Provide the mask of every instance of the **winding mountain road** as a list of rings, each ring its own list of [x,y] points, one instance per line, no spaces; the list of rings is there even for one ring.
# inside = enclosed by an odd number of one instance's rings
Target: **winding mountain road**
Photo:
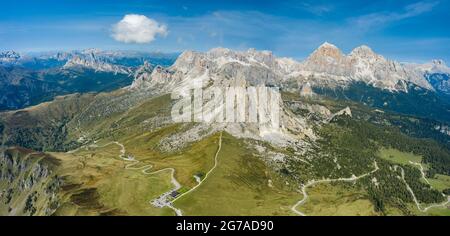
[[[211,173],[218,165],[218,158],[222,145],[222,131],[220,134],[218,148],[214,157],[214,165],[205,175],[203,179],[197,176],[194,176],[198,184],[194,187],[172,199],[172,194],[181,188],[181,184],[175,178],[175,168],[166,168],[155,171],[149,172],[154,166],[150,164],[138,167],[134,167],[140,163],[140,161],[131,156],[125,157],[126,150],[124,145],[117,141],[110,142],[100,146],[94,143],[94,144],[82,146],[78,148],[67,152],[68,153],[73,153],[83,148],[87,149],[88,147],[99,148],[113,144],[117,145],[121,148],[119,158],[125,161],[132,162],[126,165],[124,169],[133,170],[141,170],[143,174],[150,175],[165,171],[171,171],[171,182],[174,186],[172,189],[162,194],[157,198],[150,201],[151,204],[158,207],[170,207],[178,216],[182,216],[182,211],[174,207],[173,204],[175,201],[197,189],[208,178]],[[345,177],[334,179],[310,180],[307,184],[302,185],[301,190],[303,198],[290,208],[295,213],[301,216],[305,216],[305,214],[297,209],[299,207],[305,203],[308,199],[307,188],[320,183],[326,183],[338,181],[351,182],[365,177],[379,170],[378,164],[374,160],[374,170],[359,176]],[[430,205],[424,208],[420,204],[411,188],[404,178],[404,170],[400,166],[401,170],[401,176],[399,176],[405,184],[407,189],[412,196],[413,200],[420,212],[425,212],[432,208],[439,207],[444,207],[450,203],[450,196],[447,196],[447,201],[440,203]],[[419,166],[423,178],[429,185],[429,182],[426,178],[423,166],[419,163],[409,161],[411,164]]]
[[[421,204],[420,204],[415,195],[414,192],[405,179],[404,169],[398,166],[401,170],[401,176],[400,176],[402,180],[405,184],[407,189],[410,193],[412,196],[413,200],[417,207],[419,211],[424,212],[425,212],[432,208],[439,207],[445,207],[449,202],[450,204],[450,196],[447,196],[447,201],[443,201],[445,202],[430,205],[424,208],[422,208]],[[423,171],[423,168],[420,170]],[[420,164],[419,165],[422,167]],[[412,163],[414,163],[413,161]]]
[[[296,209],[298,207],[305,203],[308,197],[308,195],[306,191],[307,188],[313,185],[320,183],[325,183],[338,181],[349,182],[355,181],[359,179],[367,176],[379,170],[379,169],[378,165],[376,161],[374,161],[374,165],[375,169],[370,172],[363,174],[359,176],[354,176],[347,178],[328,179],[316,180],[312,180],[308,181],[308,183],[302,186],[301,190],[303,195],[303,198],[294,205],[291,209],[292,211],[301,216],[307,216],[302,212]]]
[[[132,156],[125,157],[126,150],[123,144],[116,141],[112,142],[113,143],[121,147],[119,158],[125,161],[129,161],[133,163],[126,164],[125,169],[132,170],[141,170],[142,173],[146,175],[151,175],[159,173],[165,171],[171,171],[171,182],[174,187],[169,191],[164,193],[155,199],[150,201],[150,205],[151,204],[157,207],[168,207],[175,211],[176,215],[180,216],[182,215],[181,210],[177,209],[178,208],[173,207],[172,203],[169,199],[172,193],[175,192],[181,188],[181,184],[176,180],[175,175],[175,169],[170,167],[151,172],[147,172],[153,168],[153,165],[149,164],[143,166],[137,167],[133,167],[141,163]]]
[[[198,184],[192,188],[185,192],[177,196],[172,200],[170,200],[175,192],[181,188],[181,184],[176,180],[175,175],[175,168],[167,168],[151,172],[147,172],[154,167],[150,164],[138,167],[134,167],[140,163],[140,161],[136,160],[131,156],[125,157],[126,151],[124,145],[116,141],[108,143],[99,147],[103,147],[111,144],[115,144],[121,147],[119,158],[125,161],[129,161],[133,163],[126,164],[125,169],[134,170],[141,170],[143,174],[149,175],[158,173],[167,170],[171,171],[171,183],[175,186],[172,189],[162,194],[157,198],[149,202],[156,207],[168,207],[175,211],[176,215],[182,216],[182,211],[174,207],[173,203],[177,200],[198,188],[208,177],[211,173],[218,165],[218,157],[221,150],[222,144],[222,133],[221,131],[219,138],[218,148],[215,154],[214,159],[214,164],[212,168],[206,173],[203,179],[201,179],[197,176],[194,176]]]
[[[83,148],[87,149],[89,147],[96,148],[100,148],[108,146],[113,144],[117,145],[121,148],[120,153],[118,157],[123,160],[129,162],[133,162],[125,165],[125,169],[130,170],[141,170],[142,173],[146,175],[151,175],[159,173],[165,171],[171,171],[171,182],[174,187],[169,191],[161,195],[156,199],[150,201],[151,204],[160,207],[168,207],[174,210],[177,215],[181,216],[181,210],[177,209],[172,206],[172,202],[168,200],[169,196],[174,192],[181,188],[181,184],[176,180],[175,175],[175,169],[170,167],[151,172],[147,172],[153,168],[153,165],[149,164],[138,167],[134,167],[140,163],[140,161],[136,159],[132,156],[125,157],[126,151],[125,146],[121,143],[117,141],[113,141],[100,146],[96,144],[92,144],[87,146],[82,146],[74,150],[67,152],[69,153],[73,153]]]

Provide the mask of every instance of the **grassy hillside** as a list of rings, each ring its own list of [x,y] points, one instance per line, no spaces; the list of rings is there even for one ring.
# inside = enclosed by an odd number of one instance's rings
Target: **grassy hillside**
[[[150,92],[132,92],[121,90],[110,93],[75,95],[61,97],[52,102],[19,111],[6,113],[1,118],[5,146],[22,146],[47,152],[38,154],[43,160],[51,160],[51,173],[42,177],[41,184],[34,183],[26,191],[9,194],[7,189],[1,196],[7,200],[0,209],[2,214],[69,215],[175,215],[174,211],[168,207],[156,207],[149,202],[173,190],[175,181],[182,186],[174,192],[173,205],[185,215],[296,215],[298,210],[308,215],[407,215],[448,214],[440,206],[423,212],[426,207],[441,203],[446,199],[442,194],[448,187],[448,176],[450,151],[445,144],[445,138],[433,131],[417,134],[412,123],[432,127],[431,123],[423,119],[401,116],[395,113],[379,112],[364,106],[325,99],[304,99],[304,103],[322,105],[335,112],[347,106],[351,106],[353,117],[338,116],[327,122],[315,122],[313,128],[319,138],[315,141],[310,140],[297,151],[291,147],[274,146],[267,142],[238,138],[219,131],[204,134],[198,139],[188,139],[182,134],[200,135],[192,130],[198,125],[194,123],[173,124],[170,120],[170,111],[173,102],[168,95],[156,96]],[[25,169],[33,170],[40,162],[29,162],[34,155],[32,150],[18,149],[15,159],[27,162]],[[2,183],[12,189],[19,188],[20,183],[8,180],[8,158],[2,159]],[[311,184],[306,190],[308,198],[293,211],[292,207],[305,197],[301,186],[320,180],[330,180],[323,183]],[[29,179],[29,172],[16,170],[17,179]],[[294,114],[308,116],[307,111],[292,110]],[[285,94],[284,99],[302,99],[293,95]],[[408,161],[423,165],[425,178],[417,165]],[[351,177],[363,176],[351,181],[340,181]],[[46,186],[54,186],[49,193]],[[50,193],[55,193],[55,198],[50,198]]]
[[[256,151],[246,148],[242,140],[239,140],[229,135],[225,135],[222,142],[222,148],[218,156],[218,164],[209,177],[202,185],[186,195],[175,201],[175,206],[180,209],[187,215],[292,215],[294,214],[290,209],[299,197],[299,193],[292,191],[292,187],[286,185],[279,173],[276,172],[260,159],[252,154]]]

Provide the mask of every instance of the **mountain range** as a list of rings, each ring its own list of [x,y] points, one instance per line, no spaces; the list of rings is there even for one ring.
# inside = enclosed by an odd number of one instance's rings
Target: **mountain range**
[[[96,49],[88,49],[83,51],[61,52],[52,52],[28,54],[23,55],[12,51],[0,53],[0,110],[8,110],[21,108],[50,100],[56,96],[61,95],[78,92],[91,92],[110,91],[130,84],[133,80],[133,76],[136,69],[145,62],[152,63],[152,66],[158,65],[168,66],[176,59],[176,54],[151,53],[120,51],[103,51]]]
[[[2,137],[0,164],[0,214],[5,215],[448,215],[450,187],[450,126],[449,69],[443,61],[436,60],[426,64],[401,63],[384,58],[365,46],[357,47],[347,55],[330,43],[324,43],[303,61],[273,56],[272,52],[250,49],[243,52],[218,47],[205,52],[185,51],[171,61],[169,54],[155,59],[129,56],[125,60],[122,53],[91,50],[74,53],[62,53],[36,57],[34,65],[26,56],[11,52],[2,53],[0,73],[2,91],[13,91],[0,99],[8,111],[0,112],[0,130]],[[275,128],[266,124],[243,122],[172,122],[172,107],[182,99],[179,95],[188,94],[191,89],[201,87],[206,94],[216,88],[243,87],[262,87],[279,88],[280,126]],[[204,108],[225,111],[224,104],[206,97],[202,102]],[[193,117],[203,110],[193,106]],[[221,102],[228,98],[218,97]]]
[[[210,70],[219,70],[233,64],[255,68],[258,70],[270,70],[274,78],[270,78],[270,82],[276,81],[280,83],[290,79],[301,80],[309,79],[309,83],[316,83],[320,86],[345,86],[354,82],[363,82],[374,87],[393,92],[409,92],[407,84],[412,84],[427,90],[434,91],[436,90],[427,78],[427,75],[440,74],[449,74],[450,70],[443,61],[437,60],[424,64],[401,63],[387,59],[382,56],[375,53],[368,46],[361,46],[354,49],[347,55],[343,54],[336,46],[328,43],[324,43],[317,49],[304,61],[298,61],[288,58],[278,58],[268,51],[258,51],[251,49],[245,52],[240,52],[222,48],[213,49],[205,53],[201,53],[190,51],[182,53],[175,63],[175,64],[168,69],[180,70],[185,73],[192,69],[196,69],[204,64],[208,64]],[[259,79],[263,82],[268,82],[264,80],[266,75],[264,75]]]
[[[172,66],[164,69],[160,68],[139,77],[130,87],[135,88],[144,88],[162,85],[166,91],[173,90],[175,85],[183,86],[201,76],[216,81],[219,76],[219,82],[229,77],[233,78],[232,84],[242,86],[254,86],[263,84],[279,87],[286,90],[301,90],[302,85],[311,87],[314,92],[341,99],[347,99],[364,103],[370,106],[408,114],[431,117],[442,120],[448,120],[450,116],[449,111],[450,100],[448,90],[449,69],[444,62],[437,60],[424,64],[401,63],[387,59],[375,53],[368,46],[361,46],[354,49],[349,55],[345,55],[335,46],[325,42],[304,61],[299,62],[289,58],[278,58],[268,51],[258,51],[251,49],[244,52],[240,52],[222,48],[213,49],[205,53],[189,51],[182,53]]]

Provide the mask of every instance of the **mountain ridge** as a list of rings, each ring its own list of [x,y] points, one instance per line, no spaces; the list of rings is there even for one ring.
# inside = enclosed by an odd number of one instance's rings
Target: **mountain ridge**
[[[275,57],[271,51],[258,51],[254,49],[249,49],[246,51],[236,51],[224,48],[214,48],[206,52],[184,51],[177,59],[173,65],[167,68],[170,71],[177,71],[185,74],[192,70],[200,70],[207,68],[210,70],[218,70],[228,64],[233,63],[243,66],[259,67],[262,69],[271,69],[277,76],[279,81],[284,80],[289,77],[308,76],[318,77],[318,84],[321,78],[336,83],[347,84],[352,81],[362,81],[373,86],[392,91],[399,91],[408,92],[407,83],[412,83],[420,87],[433,91],[434,87],[428,82],[424,73],[430,71],[422,69],[427,65],[416,65],[401,63],[386,59],[382,56],[375,53],[372,49],[365,45],[357,47],[348,54],[343,54],[339,48],[330,43],[326,42],[313,51],[309,57],[302,61],[297,61],[291,58]],[[439,68],[443,71],[450,70],[442,61]],[[331,77],[336,81],[330,80]]]

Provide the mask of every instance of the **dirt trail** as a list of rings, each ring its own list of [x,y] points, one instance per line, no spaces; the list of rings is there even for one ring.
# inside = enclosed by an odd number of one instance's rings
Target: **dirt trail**
[[[427,178],[426,177],[424,170],[424,169],[421,163],[420,163],[409,161],[409,163],[415,165],[419,166],[419,169],[421,173],[422,177],[427,184],[431,185]]]
[[[213,170],[217,167],[218,161],[218,156],[222,146],[222,131],[220,134],[218,148],[215,154],[214,161],[214,166],[205,174],[204,178],[200,180],[200,178],[199,177],[195,178],[197,180],[198,184],[189,190],[180,195],[175,198],[172,202],[174,202],[187,194],[193,191],[201,185],[208,177]]]
[[[417,207],[419,211],[424,212],[428,211],[429,209],[437,207],[445,207],[446,205],[450,203],[450,196],[447,196],[447,201],[443,201],[445,202],[430,205],[424,208],[423,208],[417,199],[412,189],[406,181],[404,177],[404,171],[402,167],[396,166],[401,169],[401,178],[402,180],[405,184],[407,189],[410,193],[412,196],[413,200]],[[423,171],[423,169],[420,170]],[[421,166],[420,163],[419,165]]]

